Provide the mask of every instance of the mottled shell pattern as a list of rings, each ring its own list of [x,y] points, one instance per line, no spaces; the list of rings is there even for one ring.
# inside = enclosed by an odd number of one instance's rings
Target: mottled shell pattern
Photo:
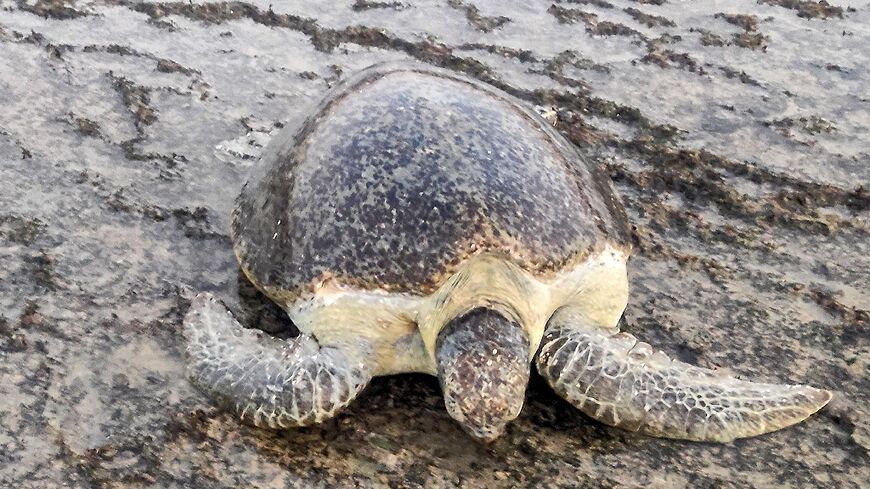
[[[609,181],[576,154],[576,150],[540,117],[511,96],[469,78],[418,64],[401,63],[372,66],[334,88],[308,118],[289,123],[276,138],[238,199],[232,218],[232,236],[241,266],[251,281],[276,301],[289,303],[330,278],[351,288],[423,295],[430,293],[468,257],[484,252],[502,255],[530,272],[545,276],[574,265],[606,245],[627,251],[630,247],[625,216]]]

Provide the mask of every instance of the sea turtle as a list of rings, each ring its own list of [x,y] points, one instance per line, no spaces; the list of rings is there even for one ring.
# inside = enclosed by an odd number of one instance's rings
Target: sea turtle
[[[184,326],[192,380],[251,425],[275,428],[310,425],[333,417],[359,394],[374,376],[422,371],[439,377],[448,413],[472,436],[484,442],[494,440],[520,412],[532,364],[556,392],[592,418],[613,426],[656,436],[722,442],[772,431],[801,421],[829,402],[831,393],[811,387],[753,383],[677,361],[616,328],[628,300],[626,262],[631,248],[625,212],[608,179],[533,111],[507,93],[464,76],[416,64],[399,63],[371,66],[332,89],[316,109],[291,122],[266,148],[254,176],[244,185],[231,218],[231,234],[237,259],[249,281],[286,311],[301,333],[290,340],[280,340],[256,330],[242,328],[222,303],[206,293],[195,297]]]

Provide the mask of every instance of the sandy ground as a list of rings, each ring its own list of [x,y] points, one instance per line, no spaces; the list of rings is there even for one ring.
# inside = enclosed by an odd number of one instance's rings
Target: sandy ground
[[[70,3],[0,0],[0,484],[4,487],[762,487],[866,487],[870,476],[870,242],[868,228],[870,201],[870,6],[867,2],[612,0],[506,2],[495,0],[304,1],[233,3],[103,1]],[[524,412],[499,442],[485,447],[474,444],[445,413],[436,380],[422,375],[378,379],[351,409],[326,425],[277,434],[246,428],[215,408],[185,380],[179,326],[194,291],[214,291],[248,324],[279,333],[293,327],[240,277],[227,233],[228,215],[241,183],[275,130],[349,73],[377,61],[414,59],[470,74],[555,113],[557,128],[609,173],[623,197],[634,227],[635,254],[630,263],[632,295],[622,327],[680,359],[760,380],[810,384],[835,390],[835,398],[824,411],[792,429],[724,445],[659,440],[622,432],[590,421],[533,378]]]

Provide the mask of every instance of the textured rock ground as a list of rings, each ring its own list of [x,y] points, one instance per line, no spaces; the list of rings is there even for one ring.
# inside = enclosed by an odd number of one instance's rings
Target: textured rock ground
[[[870,164],[870,7],[867,2],[611,0],[506,3],[494,0],[309,2],[143,3],[122,0],[70,3],[0,0],[0,485],[7,487],[542,487],[860,487],[870,480],[870,257],[868,233]],[[837,393],[829,408],[795,428],[727,445],[678,442],[631,435],[593,423],[534,380],[524,412],[504,438],[487,448],[472,443],[444,411],[436,380],[420,375],[377,380],[348,412],[324,426],[277,434],[248,429],[217,410],[185,381],[178,329],[193,290],[215,291],[248,323],[286,335],[291,326],[239,276],[226,230],[232,199],[272,132],[346,74],[375,62],[411,58],[469,73],[550,112],[558,129],[607,170],[623,196],[633,224],[636,252],[631,264],[632,297],[622,327],[681,359],[759,379],[829,387]]]

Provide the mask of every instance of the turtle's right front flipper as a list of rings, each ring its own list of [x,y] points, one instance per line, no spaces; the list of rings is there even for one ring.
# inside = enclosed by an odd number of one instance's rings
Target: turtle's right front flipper
[[[184,329],[189,357],[189,373],[193,382],[218,400],[230,406],[243,421],[259,427],[282,428],[315,424],[332,417],[353,400],[371,379],[371,370],[364,361],[364,349],[347,345],[340,348],[328,346],[322,348],[314,338],[303,334],[286,341],[270,337],[257,330],[245,329],[234,319],[229,311],[209,294],[200,294],[194,300],[184,322]]]
[[[650,345],[640,342],[632,335],[591,325],[575,307],[567,306],[556,311],[548,322],[536,361],[538,371],[558,394],[595,419],[609,425],[654,436],[702,441],[724,442],[774,431],[802,421],[823,407],[831,398],[830,392],[805,386],[754,383],[737,379],[671,359],[661,352],[654,353]]]

